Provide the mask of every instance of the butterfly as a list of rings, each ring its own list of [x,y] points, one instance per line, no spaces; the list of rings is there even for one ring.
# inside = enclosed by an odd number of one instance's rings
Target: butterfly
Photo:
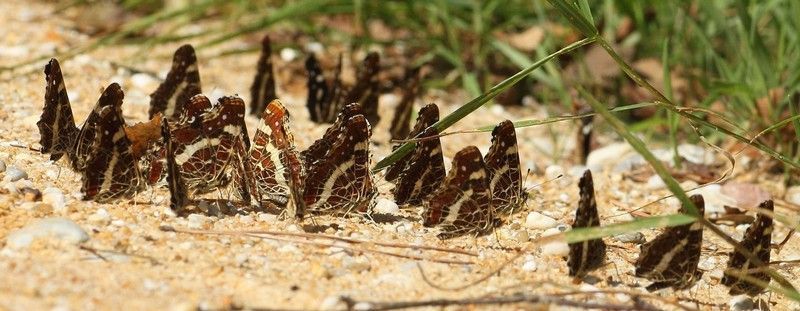
[[[369,166],[370,162],[369,141],[371,134],[370,124],[363,114],[357,114],[343,121],[339,130],[328,151],[319,159],[307,167],[307,175],[303,196],[308,211],[317,214],[347,214],[352,211],[356,211],[360,213],[369,213],[372,200],[377,195],[377,190],[373,181]]]
[[[84,195],[83,199],[101,202],[107,202],[112,199],[132,196],[142,189],[143,183],[137,163],[132,153],[131,144],[125,131],[125,122],[121,111],[121,107],[124,95],[118,84],[112,83],[103,92],[95,107],[86,120],[78,136],[76,148],[79,160],[77,167],[82,176],[82,184],[81,191]]]
[[[370,52],[365,58],[357,70],[356,77],[356,84],[349,90],[344,98],[344,103],[360,103],[363,109],[364,114],[371,125],[376,125],[380,119],[378,111],[379,87],[380,56],[375,52]]]
[[[771,217],[767,215],[759,213],[755,221],[746,231],[740,245],[751,252],[763,263],[768,264],[770,260],[771,242],[771,236],[773,229],[773,221]],[[743,274],[768,284],[771,276],[765,271],[766,267],[754,265],[750,260],[741,253],[734,250],[729,255],[728,266],[727,270]],[[738,295],[742,294],[755,295],[763,291],[764,286],[750,282],[733,274],[726,273],[722,279],[722,283],[730,288],[729,294],[734,295]],[[759,208],[771,211],[774,209],[772,200],[768,200],[761,203]]]
[[[249,160],[254,171],[253,175],[254,181],[258,194],[271,203],[281,207],[289,207],[287,211],[291,216],[302,219],[305,211],[305,203],[302,197],[304,173],[302,163],[295,148],[293,136],[289,128],[289,112],[278,99],[271,101],[266,107],[259,126],[253,139],[253,143],[249,153]],[[288,205],[290,196],[293,202]]]
[[[582,277],[588,272],[597,268],[602,265],[606,252],[606,245],[601,238],[574,243],[569,243],[569,255],[568,260],[569,276]],[[599,227],[600,223],[594,192],[592,176],[590,171],[586,170],[579,181],[579,187],[580,197],[573,224],[573,228]]]
[[[391,139],[401,139],[414,136],[410,136],[410,120],[413,110],[413,105],[417,96],[418,96],[420,87],[420,67],[415,67],[406,70],[402,90],[402,96],[395,111],[394,117],[393,117],[390,129]]]
[[[363,111],[360,105],[356,103],[345,105],[337,116],[336,119],[330,127],[326,131],[321,138],[315,141],[305,150],[300,154],[305,168],[310,168],[316,162],[321,160],[330,149],[339,135],[340,135],[344,128],[344,123],[351,118],[357,115],[363,115]]]
[[[515,129],[513,124],[510,120],[505,120],[495,127],[492,132],[492,144],[484,159],[490,176],[490,181],[489,186],[492,192],[492,205],[497,213],[508,214],[512,213],[514,209],[522,205],[527,198],[527,194],[524,190],[522,184],[522,173],[520,169],[520,164]]]
[[[274,73],[271,58],[272,51],[270,37],[266,34],[262,40],[262,50],[258,62],[257,71],[250,89],[251,93],[250,114],[259,116],[264,112],[266,104],[277,98],[276,94]]]
[[[417,142],[414,150],[389,167],[385,178],[390,181],[395,180],[396,186],[393,191],[394,197],[397,204],[410,204],[415,205],[419,204],[435,190],[439,187],[446,175],[440,139],[438,137]],[[429,104],[420,110],[415,126],[408,138],[424,138],[438,134],[435,129],[425,130],[438,121],[439,117],[438,107],[434,104]]]
[[[452,165],[443,184],[432,195],[424,205],[425,209],[423,216],[424,220],[423,225],[427,227],[440,226],[442,230],[438,237],[445,239],[472,233],[481,234],[488,232],[494,226],[494,211],[492,205],[492,194],[489,188],[489,174],[480,151],[474,146],[468,146],[461,150],[454,156]]]
[[[74,163],[74,144],[78,135],[79,131],[75,123],[72,111],[59,62],[55,59],[51,59],[45,67],[44,71],[46,78],[45,102],[40,120],[37,123],[40,134],[41,154],[50,154],[51,161],[57,161],[65,155],[70,156],[70,163]]]
[[[699,222],[668,228],[654,239],[641,245],[641,252],[635,264],[635,276],[644,277],[655,282],[646,287],[648,291],[653,291],[667,287],[671,287],[675,289],[681,289],[689,287],[702,274],[696,269],[700,258],[703,230],[703,225]],[[692,195],[690,199],[702,216],[704,212],[704,201],[702,195]],[[684,205],[681,209],[681,213],[689,213],[688,207]]]
[[[149,116],[152,120],[156,113],[161,113],[165,118],[172,119],[178,117],[182,110],[183,105],[193,96],[202,93],[201,84],[195,51],[192,46],[187,44],[180,47],[174,54],[172,66],[164,82],[150,95],[151,99],[150,103]]]
[[[250,145],[244,120],[245,108],[243,100],[235,96],[221,97],[214,106],[205,95],[199,94],[192,97],[185,107],[186,111],[176,122],[170,124],[170,143],[174,145],[174,151],[172,155],[184,182],[189,196],[206,193],[227,185],[231,179],[230,174],[232,170],[237,170],[240,175],[245,176],[243,163]],[[252,187],[244,187],[244,197],[251,193]]]
[[[340,78],[342,67],[342,59],[341,54],[331,83],[324,76],[321,66],[313,53],[307,59],[305,65],[308,75],[308,80],[307,84],[308,88],[307,107],[312,121],[318,123],[329,123],[334,121],[340,108],[343,104],[344,89]]]

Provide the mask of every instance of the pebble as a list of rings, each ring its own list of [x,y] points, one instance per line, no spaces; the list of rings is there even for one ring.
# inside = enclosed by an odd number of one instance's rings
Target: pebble
[[[736,200],[721,193],[721,186],[718,184],[712,184],[686,193],[689,195],[700,194],[704,197],[705,211],[706,214],[717,213],[725,213],[724,206],[736,206],[737,202]]]
[[[569,247],[567,243],[561,242],[552,242],[542,245],[541,249],[543,255],[548,256],[557,256],[555,257],[567,256],[569,252]]]
[[[554,219],[538,212],[531,212],[527,215],[525,224],[527,228],[536,229],[547,229],[555,227],[558,225],[557,221]]]
[[[652,175],[648,180],[645,187],[650,190],[657,190],[666,188],[666,186],[663,180],[657,175]]]
[[[332,295],[327,297],[323,299],[319,306],[320,311],[321,310],[340,310],[344,307],[345,307],[343,303],[341,301],[340,297],[335,295]]]
[[[0,160],[0,173],[5,172],[6,170],[6,165],[4,161]]]
[[[319,54],[324,52],[324,45],[319,42],[308,42],[305,47],[306,51],[313,53]]]
[[[545,175],[547,179],[553,179],[558,177],[564,175],[564,169],[559,165],[554,165],[556,164],[546,167],[545,171]]]
[[[791,203],[798,205],[800,205],[800,186],[792,186],[787,189],[786,192],[785,196],[785,200]]]
[[[12,165],[8,167],[5,173],[4,181],[9,182],[15,182],[19,180],[27,178],[28,176],[26,172]]]
[[[713,257],[709,257],[704,260],[700,261],[698,264],[698,269],[705,270],[705,271],[712,270],[716,267],[717,263],[717,260]]]
[[[69,219],[57,217],[45,218],[29,224],[22,228],[14,231],[7,236],[6,241],[6,245],[12,248],[27,248],[36,238],[50,238],[67,242],[67,243],[76,244],[89,240],[88,234],[77,224]]]
[[[644,235],[640,232],[629,232],[613,236],[613,239],[619,242],[624,243],[628,243],[641,244],[645,242],[645,239]]]
[[[358,273],[369,270],[372,267],[369,261],[366,257],[362,256],[355,257],[351,256],[346,256],[342,258],[342,266],[346,269],[352,272]]]
[[[53,208],[55,212],[62,213],[66,211],[66,198],[60,189],[53,187],[48,187],[44,189],[42,196],[42,201],[45,203],[50,204]]]
[[[594,150],[588,155],[586,164],[587,168],[592,170],[594,172],[600,172],[606,164],[616,162],[633,149],[626,143],[614,143]]]
[[[152,88],[152,86],[156,84],[156,81],[150,75],[143,73],[135,73],[137,74],[133,74],[130,78],[132,85],[140,89],[148,89]]]
[[[87,219],[90,223],[100,226],[104,226],[109,224],[111,219],[110,215],[107,210],[103,208],[99,208],[96,212],[89,216]]]
[[[187,216],[188,226],[191,229],[202,229],[209,221],[208,217],[205,216],[200,214],[189,214],[191,215]]]
[[[384,198],[379,198],[377,201],[373,211],[379,214],[386,214],[395,215],[399,214],[400,210],[398,205],[392,200]]]
[[[281,49],[280,54],[281,59],[286,62],[290,62],[297,58],[298,54],[296,50],[286,47],[288,48],[285,48]]]
[[[740,311],[749,310],[753,310],[755,306],[753,300],[749,297],[745,295],[740,295],[732,297],[729,303],[730,310]]]
[[[688,161],[697,164],[709,165],[714,163],[715,157],[713,152],[700,146],[695,145],[691,144],[682,144],[678,146],[678,154],[680,155]]]
[[[537,270],[537,264],[534,257],[529,255],[525,257],[525,262],[523,263],[522,270],[528,272],[533,272]]]
[[[258,221],[263,222],[274,222],[277,220],[277,216],[273,214],[265,213],[259,213],[257,217]]]

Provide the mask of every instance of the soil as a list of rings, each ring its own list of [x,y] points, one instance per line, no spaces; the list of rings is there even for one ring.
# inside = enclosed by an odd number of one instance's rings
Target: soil
[[[4,73],[0,85],[0,161],[24,170],[29,178],[16,182],[4,181],[0,205],[0,310],[164,309],[177,310],[255,308],[306,309],[343,309],[338,299],[344,295],[357,301],[386,302],[493,297],[520,294],[604,305],[631,305],[640,297],[656,308],[676,308],[650,295],[701,309],[727,308],[731,298],[720,281],[730,246],[706,230],[701,261],[703,277],[688,290],[647,293],[642,287],[650,282],[633,276],[633,263],[638,255],[638,245],[605,238],[609,246],[606,264],[582,282],[574,282],[568,275],[561,245],[545,245],[533,241],[546,231],[525,226],[527,213],[537,211],[566,226],[571,225],[578,197],[577,181],[584,168],[573,161],[577,123],[560,123],[517,130],[522,165],[532,169],[525,184],[532,188],[527,205],[492,235],[439,240],[437,230],[421,226],[421,207],[409,207],[390,217],[315,217],[298,224],[267,213],[177,217],[169,209],[167,188],[148,189],[133,199],[104,205],[80,200],[80,177],[62,161],[54,162],[37,152],[39,137],[36,123],[41,112],[45,87],[42,60],[31,66],[36,71]],[[110,46],[60,61],[77,122],[82,122],[107,84],[118,81],[126,92],[124,112],[128,124],[146,121],[150,93],[157,87],[159,79],[134,71],[153,72],[162,77],[170,67],[171,54],[179,45],[167,43],[143,54],[140,46]],[[0,68],[37,55],[52,55],[92,41],[75,30],[74,21],[53,13],[52,3],[0,1]],[[602,224],[632,220],[629,212],[670,193],[666,189],[635,181],[614,170],[614,161],[593,172]],[[217,51],[211,49],[198,52],[204,92],[221,95],[239,94],[247,100],[258,54],[252,53],[210,58]],[[303,149],[324,132],[325,126],[310,122],[305,105],[305,76],[301,76],[303,56],[287,61],[275,55],[279,94],[291,114],[298,148]],[[25,249],[6,246],[8,234],[44,217],[64,217],[76,222],[91,238],[79,245],[52,239],[39,239]],[[298,233],[313,227],[316,234],[370,241],[461,249],[474,254],[467,255],[406,248],[386,248],[373,243],[352,244],[340,241],[284,236],[271,239],[240,235],[210,235],[164,232],[161,226],[228,231],[257,230]],[[548,106],[535,104],[516,107],[491,106],[477,111],[455,125],[452,129],[469,129],[506,120],[547,118]],[[373,163],[390,153],[389,123],[398,94],[381,97],[382,122],[373,128]],[[490,144],[490,133],[452,135],[442,139],[447,166],[455,152],[468,145],[477,145],[485,154]],[[783,198],[786,188],[750,169],[756,165],[741,159],[733,179],[757,184],[777,198]],[[435,101],[445,115],[469,99],[460,91],[428,90],[416,106]],[[39,202],[30,203],[12,188],[59,189],[66,197],[66,207],[60,208]],[[756,296],[772,310],[799,309],[800,305],[772,292]],[[639,210],[637,216],[673,213],[678,207],[668,199]],[[800,242],[795,237],[772,260],[800,259]],[[782,264],[773,267],[792,282],[800,272],[796,265]],[[545,309],[557,303],[503,305],[510,309]],[[382,200],[391,200],[390,185],[377,174]],[[451,264],[409,258],[414,256],[472,262]],[[790,203],[776,206],[778,214],[797,215]],[[740,240],[743,228],[722,225],[723,230]],[[772,238],[778,242],[787,235],[787,228],[778,224]],[[613,135],[599,137],[600,146],[614,144]],[[251,138],[257,119],[246,116]],[[229,45],[255,45],[258,41],[242,39]],[[648,230],[642,232],[649,241],[660,231]],[[221,192],[208,197],[223,200],[228,194]],[[377,249],[404,255],[399,257],[373,251]],[[466,288],[447,290],[480,281]],[[498,306],[473,306],[492,310]],[[564,177],[548,182],[561,172]]]

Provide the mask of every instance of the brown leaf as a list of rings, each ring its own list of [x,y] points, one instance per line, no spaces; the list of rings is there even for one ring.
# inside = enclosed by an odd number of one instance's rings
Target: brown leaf
[[[544,31],[541,27],[537,26],[533,26],[520,33],[509,34],[504,36],[503,41],[504,41],[511,45],[511,46],[524,52],[531,52],[538,48],[542,41],[544,37]]]

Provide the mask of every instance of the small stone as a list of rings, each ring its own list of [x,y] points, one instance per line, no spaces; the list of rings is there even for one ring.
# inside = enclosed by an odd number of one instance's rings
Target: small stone
[[[688,161],[697,164],[709,165],[714,163],[715,157],[715,153],[710,150],[696,145],[688,144],[682,144],[678,146],[678,154]]]
[[[717,261],[714,257],[709,257],[699,262],[697,268],[706,271],[712,270],[716,267]]]
[[[557,256],[555,257],[567,256],[569,252],[569,247],[567,243],[561,242],[552,242],[542,245],[541,249],[543,255],[548,256]]]
[[[285,244],[277,249],[278,252],[283,253],[299,253],[299,248],[296,246],[292,244]]]
[[[366,257],[362,256],[355,257],[351,256],[346,256],[342,258],[342,265],[344,268],[356,273],[358,273],[369,270],[372,267],[369,261]]]
[[[329,296],[323,299],[319,306],[320,311],[321,310],[340,310],[344,307],[345,307],[341,300],[339,296]]]
[[[259,213],[257,217],[259,222],[274,222],[277,220],[277,216],[273,214],[265,213]]]
[[[622,243],[626,243],[641,244],[645,242],[645,238],[643,234],[640,232],[626,232],[628,233],[624,233],[617,235],[613,236],[613,239],[617,241]]]
[[[22,179],[28,178],[28,176],[26,172],[12,165],[8,167],[5,173],[4,181],[11,182],[15,182]]]
[[[286,47],[288,48],[285,48],[281,49],[280,54],[281,59],[285,62],[290,62],[294,60],[297,56],[298,54],[296,50]]]
[[[360,311],[372,310],[375,308],[374,307],[371,303],[367,302],[358,302],[353,306],[353,310]]]
[[[324,46],[319,42],[314,42],[316,41],[307,43],[305,47],[306,51],[317,54],[319,54],[324,52]]]
[[[109,214],[108,211],[103,208],[101,208],[87,218],[87,221],[98,226],[104,226],[109,224],[111,219]]]
[[[27,225],[20,229],[14,231],[7,236],[6,241],[6,245],[12,248],[27,248],[35,239],[42,238],[50,238],[67,242],[73,244],[78,244],[87,241],[89,238],[88,234],[76,223],[69,219],[58,217],[52,218],[45,218]]]
[[[42,193],[37,189],[30,187],[23,187],[19,189],[20,193],[23,195],[23,199],[28,202],[33,202],[40,201],[42,198]]]
[[[205,216],[200,214],[189,214],[191,215],[187,216],[188,226],[191,229],[202,229],[209,223],[209,219]]]
[[[558,225],[557,221],[552,218],[542,214],[538,212],[530,212],[526,218],[526,227],[533,229],[546,229],[555,227]]]
[[[4,161],[0,160],[0,173],[5,172],[6,170],[6,163]]]
[[[379,198],[377,201],[375,206],[373,210],[377,213],[382,214],[396,215],[400,213],[399,207],[393,200],[389,200],[384,198]]]
[[[652,175],[648,180],[645,187],[650,190],[657,190],[665,188],[666,186],[662,179],[657,175]]]
[[[559,165],[549,165],[545,170],[545,175],[547,179],[553,179],[564,175],[564,169]]]
[[[522,270],[528,272],[533,272],[537,270],[537,264],[534,257],[532,256],[526,256],[525,261],[522,266]]]
[[[133,86],[140,89],[148,89],[152,88],[152,86],[156,84],[155,79],[149,75],[144,73],[136,73],[131,76],[130,79]]]
[[[54,211],[58,213],[62,213],[66,211],[66,198],[59,188],[49,187],[44,189],[42,197],[42,202],[49,204],[53,207]]]
[[[593,150],[588,156],[586,166],[594,172],[600,172],[604,167],[606,165],[610,163],[615,163],[624,158],[624,156],[632,151],[631,147],[626,143],[615,143]]]
[[[800,186],[792,186],[787,189],[786,192],[784,199],[787,201],[796,205],[800,205]]]
[[[740,295],[732,297],[729,303],[730,310],[741,311],[748,310],[753,310],[755,306],[753,300],[749,297],[745,295]]]

